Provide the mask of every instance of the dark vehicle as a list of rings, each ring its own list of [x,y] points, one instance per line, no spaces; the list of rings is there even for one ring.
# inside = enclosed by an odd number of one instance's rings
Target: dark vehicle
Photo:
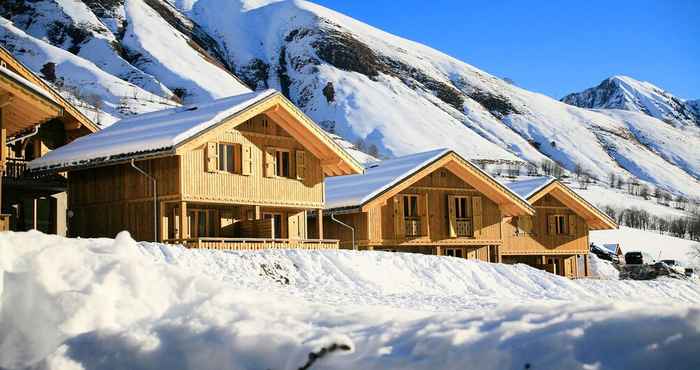
[[[648,253],[640,252],[636,251],[634,252],[629,252],[624,255],[625,259],[625,263],[629,265],[635,265],[652,264],[656,262]]]

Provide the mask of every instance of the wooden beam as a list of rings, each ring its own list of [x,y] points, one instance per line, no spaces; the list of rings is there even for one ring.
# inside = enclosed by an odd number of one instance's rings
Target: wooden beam
[[[12,103],[14,99],[13,95],[9,94],[4,94],[0,95],[0,108],[6,107]]]
[[[323,209],[318,209],[317,212],[317,217],[318,239],[322,240],[324,239],[323,220]]]
[[[179,205],[179,212],[180,210],[179,219],[179,232],[179,239],[189,239],[189,232],[188,228],[189,226],[187,220],[187,202],[182,201]]]

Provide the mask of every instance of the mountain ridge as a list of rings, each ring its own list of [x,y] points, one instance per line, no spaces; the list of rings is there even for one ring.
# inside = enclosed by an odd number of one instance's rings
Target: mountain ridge
[[[602,181],[611,173],[649,183],[677,193],[700,197],[700,162],[691,150],[700,144],[700,136],[688,135],[686,128],[657,129],[661,120],[611,112],[603,109],[581,109],[526,90],[422,44],[400,38],[326,8],[305,1],[219,0],[112,0],[107,11],[98,12],[77,0],[38,0],[24,5],[34,9],[46,7],[73,9],[73,17],[38,17],[30,27],[20,21],[31,11],[9,11],[0,5],[0,14],[17,23],[0,27],[0,43],[13,45],[18,57],[36,71],[53,56],[49,53],[38,58],[31,50],[51,47],[75,50],[74,44],[46,38],[39,30],[57,22],[65,29],[100,29],[85,36],[73,56],[103,69],[100,62],[135,67],[137,75],[109,74],[127,87],[117,92],[107,83],[94,83],[109,104],[114,119],[160,106],[142,106],[135,100],[123,115],[118,108],[131,85],[169,104],[196,102],[248,90],[241,81],[254,89],[273,88],[280,90],[327,131],[354,143],[375,147],[379,156],[396,156],[447,146],[469,158],[520,161],[538,164],[551,159],[571,171],[580,168]],[[69,76],[63,68],[69,58],[57,64],[58,75],[67,80],[83,73],[74,72]],[[113,49],[87,55],[91,44],[110,45]],[[16,36],[23,31],[27,39]]]

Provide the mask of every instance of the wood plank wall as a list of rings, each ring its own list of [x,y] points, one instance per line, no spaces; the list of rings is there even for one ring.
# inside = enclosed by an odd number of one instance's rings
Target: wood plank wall
[[[206,172],[206,144],[183,155],[181,163],[181,175],[183,200],[198,201],[286,206],[308,208],[323,208],[323,175],[320,160],[312,155],[309,151],[305,151],[305,172],[302,180],[296,179],[296,151],[304,151],[304,147],[280,128],[271,120],[262,115],[253,119],[251,123],[245,123],[224,133],[211,141],[236,145],[236,156],[240,157],[242,148],[246,146],[252,149],[253,170],[251,175],[233,174],[226,172]],[[293,178],[266,177],[264,173],[265,159],[265,149],[271,147],[290,150],[290,173]],[[267,127],[262,127],[262,119],[267,119]]]
[[[517,254],[555,253],[588,253],[588,227],[584,219],[576,215],[573,211],[551,196],[547,195],[534,203],[536,214],[532,220],[532,234],[518,235],[515,218],[510,222],[504,222],[502,226],[504,242],[502,253]],[[548,230],[548,216],[555,214],[568,215],[574,215],[576,222],[576,230],[574,235],[551,235]]]

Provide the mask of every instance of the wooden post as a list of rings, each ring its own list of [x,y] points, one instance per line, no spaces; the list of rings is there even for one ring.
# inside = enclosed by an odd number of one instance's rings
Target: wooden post
[[[32,225],[32,229],[37,230],[38,226],[37,214],[38,212],[38,200],[37,198],[33,198],[33,206]]]
[[[160,202],[160,213],[159,211],[160,219],[160,236],[159,241],[162,242],[167,239],[168,239],[168,233],[169,223],[165,221],[169,218],[166,212],[166,207],[165,202]]]
[[[180,213],[179,217],[180,229],[180,234],[179,238],[182,239],[189,239],[189,234],[187,218],[187,203],[183,201],[184,202],[180,202],[180,208],[179,206]]]
[[[262,218],[261,211],[261,207],[257,205],[255,207],[255,220],[260,220]]]
[[[318,225],[317,223],[318,233],[318,239],[323,241],[324,237],[323,226],[323,209],[318,209],[317,214],[317,219]]]
[[[588,255],[584,255],[584,276],[588,277],[589,276],[590,276],[589,260]]]
[[[442,254],[441,247],[436,245],[435,250],[437,256],[441,256]]]

